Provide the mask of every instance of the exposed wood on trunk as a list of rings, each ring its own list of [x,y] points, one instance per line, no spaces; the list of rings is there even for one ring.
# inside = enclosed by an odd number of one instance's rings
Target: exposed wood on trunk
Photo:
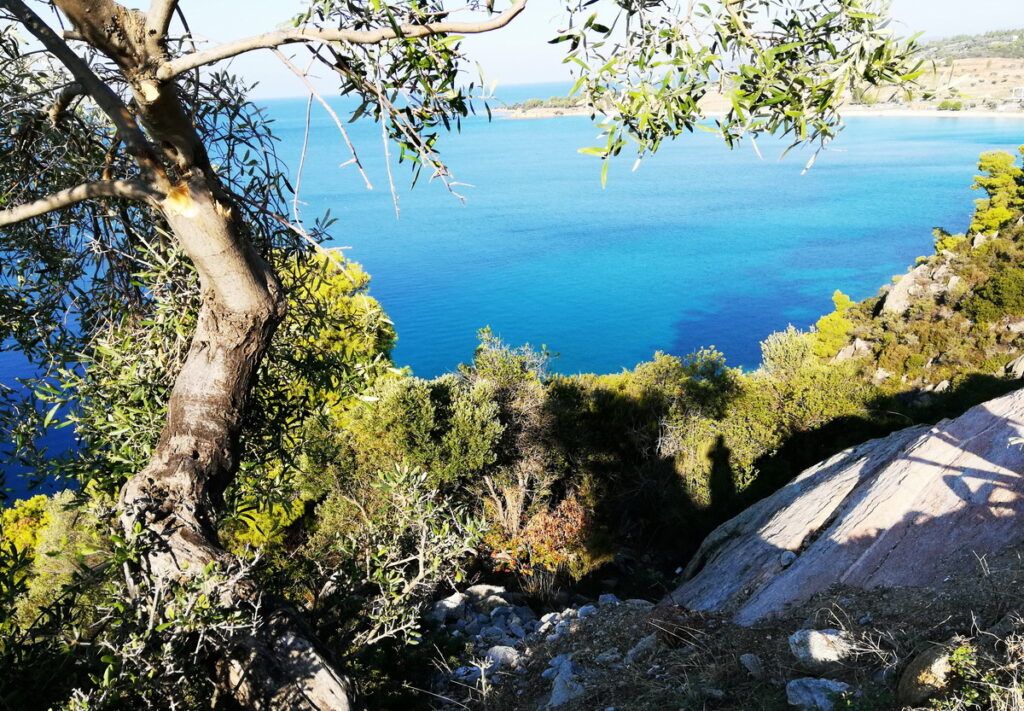
[[[54,0],[72,21],[76,35],[111,58],[121,69],[131,85],[144,136],[124,103],[20,0],[4,1],[71,71],[82,86],[108,114],[147,177],[158,187],[159,205],[174,236],[194,264],[200,279],[201,307],[190,348],[171,393],[165,425],[149,464],[126,483],[121,493],[121,523],[129,534],[140,522],[156,541],[142,561],[151,576],[178,581],[200,573],[211,563],[230,565],[234,558],[219,544],[215,514],[223,493],[237,472],[243,411],[260,366],[286,305],[279,281],[248,240],[236,210],[219,183],[173,81],[157,81],[155,69],[167,60],[162,33],[175,2],[156,2],[150,19],[111,0]],[[223,686],[244,708],[344,711],[353,707],[350,682],[330,666],[297,616],[285,606],[262,599],[259,588],[249,579],[236,584],[224,602],[261,613],[258,633],[240,641],[217,662]],[[172,166],[170,179],[154,146]]]

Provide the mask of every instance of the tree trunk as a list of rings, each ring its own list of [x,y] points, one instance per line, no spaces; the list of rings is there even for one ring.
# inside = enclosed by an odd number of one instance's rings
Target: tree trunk
[[[165,214],[177,240],[186,250],[200,274],[202,306],[187,358],[175,381],[162,434],[148,466],[128,481],[121,494],[121,521],[127,533],[140,521],[157,543],[145,556],[144,564],[151,577],[178,580],[201,572],[209,563],[230,564],[234,559],[220,546],[216,532],[216,505],[238,467],[239,437],[244,406],[259,366],[284,311],[284,297],[271,269],[239,233],[229,207],[218,201],[199,170],[188,184],[179,187]],[[228,603],[262,612],[258,634],[227,653],[220,666],[224,686],[246,709],[351,709],[352,691],[347,679],[335,672],[316,648],[296,615],[283,606],[268,605],[253,582],[246,580],[236,585]]]
[[[286,307],[279,280],[252,246],[230,198],[225,195],[174,81],[159,81],[155,70],[166,61],[165,27],[149,26],[152,18],[112,0],[55,0],[55,4],[71,20],[79,37],[115,61],[133,92],[134,103],[151,144],[136,147],[140,166],[167,196],[162,207],[171,231],[196,268],[201,286],[201,308],[190,348],[171,393],[165,425],[149,464],[126,483],[120,495],[120,521],[129,536],[140,523],[151,541],[142,562],[151,578],[178,582],[203,572],[210,563],[228,566],[235,560],[220,544],[216,531],[217,506],[225,489],[237,472],[243,411],[260,365]],[[245,708],[347,711],[353,707],[350,684],[319,653],[297,615],[286,607],[264,601],[256,584],[245,578],[228,591],[220,602],[259,613],[258,631],[215,660],[223,688]],[[128,109],[106,106],[114,125],[134,127],[134,117],[118,117]],[[162,150],[167,166],[161,165],[155,148]]]
[[[126,483],[121,496],[121,522],[128,533],[141,521],[157,542],[144,561],[150,575],[175,581],[202,571],[211,561],[227,566],[234,560],[220,545],[216,531],[216,509],[225,488],[237,472],[243,411],[259,366],[285,310],[285,301],[278,278],[246,239],[228,197],[224,197],[200,141],[177,96],[176,86],[163,85],[156,98],[137,96],[146,129],[189,179],[173,188],[164,203],[165,216],[174,235],[197,269],[203,301],[189,351],[170,396],[166,422],[149,465]],[[257,634],[219,660],[222,685],[247,709],[350,710],[352,693],[348,680],[336,672],[319,652],[296,614],[282,605],[267,604],[254,582],[245,580],[236,585],[227,603],[261,612],[261,622]]]

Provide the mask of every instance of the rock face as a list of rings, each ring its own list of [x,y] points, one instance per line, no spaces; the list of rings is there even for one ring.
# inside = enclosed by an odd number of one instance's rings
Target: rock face
[[[957,286],[960,280],[953,272],[947,260],[933,260],[914,267],[889,288],[881,305],[881,313],[888,314],[902,315],[907,312],[914,301],[926,297],[938,300]]]
[[[1010,440],[1024,436],[1024,389],[975,407],[956,419],[910,428],[845,451],[807,470],[788,485],[718,528],[709,536],[684,572],[684,581],[670,597],[674,603],[693,610],[732,613],[739,624],[749,624],[782,611],[789,604],[802,602],[835,583],[855,587],[930,586],[972,565],[973,555],[990,554],[1024,541],[1024,449]],[[799,552],[787,567],[780,559],[783,551]]]

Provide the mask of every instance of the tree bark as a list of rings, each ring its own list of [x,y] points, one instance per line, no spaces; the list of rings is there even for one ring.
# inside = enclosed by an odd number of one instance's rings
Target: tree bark
[[[189,351],[173,387],[163,430],[149,464],[126,483],[120,496],[120,520],[128,535],[141,523],[152,542],[142,562],[151,578],[180,581],[203,572],[209,563],[227,566],[236,561],[220,544],[216,530],[217,507],[226,488],[237,472],[243,411],[260,365],[285,310],[285,299],[277,277],[248,240],[236,210],[220,184],[174,82],[157,80],[155,69],[168,60],[161,37],[154,37],[144,15],[110,0],[54,0],[82,38],[118,64],[133,91],[136,109],[149,138],[138,135],[147,152],[139,166],[159,182],[166,197],[160,204],[171,231],[196,268],[201,287],[201,308]],[[258,631],[216,660],[221,685],[245,708],[264,710],[290,709],[344,711],[353,708],[351,683],[331,667],[294,610],[262,599],[258,585],[244,578],[221,601],[260,615]],[[107,114],[134,128],[125,108],[112,99]],[[44,26],[34,28],[56,46],[57,42]],[[68,49],[65,62],[77,67],[77,57]],[[159,146],[167,165],[162,166],[152,146]],[[110,89],[101,83],[97,91],[104,96]]]
[[[189,351],[173,387],[164,428],[149,464],[125,484],[121,496],[121,523],[128,533],[140,522],[156,541],[143,563],[152,577],[178,581],[201,572],[211,562],[229,566],[234,558],[221,547],[216,532],[216,512],[222,493],[237,471],[243,410],[258,369],[284,311],[284,299],[279,282],[270,268],[240,233],[230,206],[214,197],[216,186],[195,166],[192,178],[165,201],[165,215],[174,235],[198,270],[203,301]],[[231,592],[230,604],[262,612],[258,633],[227,653],[219,665],[224,686],[245,708],[340,710],[352,709],[352,689],[347,679],[333,670],[295,614],[285,607],[261,600],[260,591],[252,581],[243,580]]]

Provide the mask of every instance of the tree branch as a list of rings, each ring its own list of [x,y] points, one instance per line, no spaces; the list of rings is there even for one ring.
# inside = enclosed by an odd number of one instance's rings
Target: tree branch
[[[411,39],[443,34],[477,34],[489,32],[506,26],[525,9],[528,0],[514,0],[509,9],[489,20],[480,22],[447,23],[442,22],[419,25],[402,25],[396,30],[392,28],[382,28],[374,30],[322,29],[297,28],[266,33],[228,43],[202,51],[183,55],[160,66],[157,72],[157,79],[167,80],[189,70],[258,49],[268,49],[295,43],[322,42],[343,42],[368,45],[379,44],[391,39],[404,38]]]
[[[178,0],[152,0],[146,18],[146,30],[156,30],[161,38],[165,36],[168,30],[171,20],[173,14],[178,5]]]
[[[141,201],[147,201],[159,199],[161,195],[150,186],[140,181],[129,181],[115,180],[87,183],[61,191],[35,201],[6,210],[0,211],[0,227],[12,225],[57,210],[65,208],[86,200],[102,197],[115,197]]]
[[[59,122],[65,111],[74,99],[82,95],[84,91],[80,83],[74,82],[64,87],[59,93],[53,104],[48,111],[47,114],[52,125],[56,126]]]
[[[21,0],[0,0],[0,6],[5,8],[55,57],[68,69],[86,93],[90,95],[99,107],[111,120],[121,140],[141,167],[162,181],[166,180],[158,157],[128,108],[112,89],[97,77],[85,61],[80,57],[33,11]]]

